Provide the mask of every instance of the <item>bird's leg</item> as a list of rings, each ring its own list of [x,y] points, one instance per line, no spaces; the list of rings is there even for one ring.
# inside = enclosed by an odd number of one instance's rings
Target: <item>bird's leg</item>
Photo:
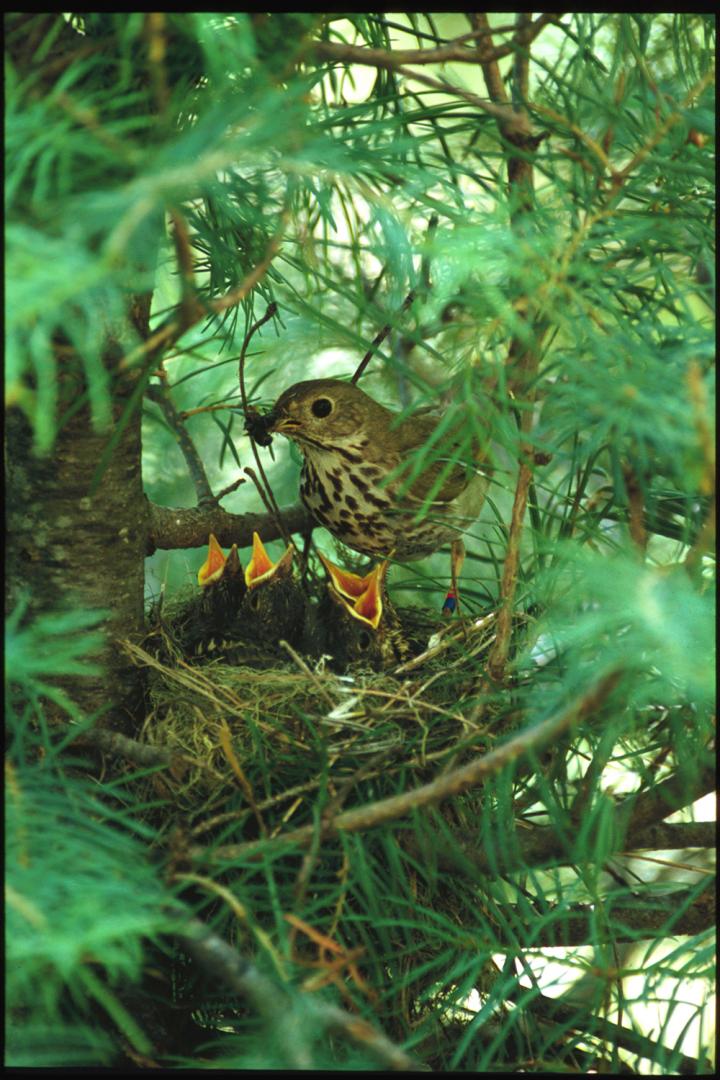
[[[465,547],[462,538],[456,538],[451,545],[451,587],[447,594],[443,605],[442,612],[443,616],[449,616],[453,614],[455,610],[460,611],[460,605],[458,589],[458,580],[465,558]]]

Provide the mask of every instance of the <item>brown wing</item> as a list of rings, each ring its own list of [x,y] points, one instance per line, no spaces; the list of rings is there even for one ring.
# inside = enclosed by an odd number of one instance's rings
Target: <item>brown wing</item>
[[[449,439],[449,431],[439,441],[438,445],[430,448],[429,456],[440,453],[440,458],[427,465],[408,488],[408,494],[413,498],[423,500],[441,473],[445,470],[448,459],[459,444]],[[439,421],[439,417],[424,415],[425,409],[399,424],[397,428],[401,449],[407,453],[416,450],[429,440]],[[475,474],[474,468],[458,464],[452,468],[433,501],[450,502],[461,494]]]

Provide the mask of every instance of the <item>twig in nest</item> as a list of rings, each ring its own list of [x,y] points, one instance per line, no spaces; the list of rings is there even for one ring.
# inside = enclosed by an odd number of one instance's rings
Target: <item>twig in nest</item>
[[[455,643],[461,635],[457,632],[450,636],[446,636],[453,627],[449,625],[440,629],[433,637],[437,638],[444,637],[444,639],[427,648],[420,654],[401,664],[392,671],[393,675],[405,674],[420,666],[427,660],[435,657]],[[467,629],[467,633],[475,633],[489,625],[495,618],[497,613],[493,611],[483,618],[474,620],[472,626]]]
[[[219,729],[219,740],[223,753],[231,768],[234,772],[257,821],[261,836],[267,836],[267,829],[257,805],[252,787],[246,776],[234,751],[230,730],[227,721],[222,719]]]
[[[488,777],[495,775],[522,756],[536,752],[559,737],[563,732],[600,708],[619,681],[621,672],[615,671],[604,676],[582,697],[557,714],[520,732],[489,752],[475,757],[459,767],[439,774],[434,780],[415,788],[370,804],[344,811],[324,826],[325,834],[331,836],[344,832],[364,831],[406,816],[421,808],[436,805],[484,783]],[[266,848],[268,844],[296,844],[306,847],[317,832],[314,824],[279,835],[268,841],[254,841],[215,849],[210,853],[202,848],[191,849],[191,858],[232,859],[247,857]]]
[[[318,677],[309,667],[303,659],[288,642],[284,640],[280,640],[279,645],[286,650],[300,670],[312,681],[325,701],[333,711],[336,707],[336,703],[329,694]]]

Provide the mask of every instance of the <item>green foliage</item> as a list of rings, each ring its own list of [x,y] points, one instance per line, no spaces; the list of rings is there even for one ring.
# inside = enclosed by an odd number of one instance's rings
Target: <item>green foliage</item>
[[[100,647],[105,639],[99,632],[91,632],[105,616],[106,612],[88,612],[76,611],[40,616],[30,623],[24,621],[28,606],[26,600],[21,602],[5,623],[6,692],[6,707],[9,703],[11,688],[15,687],[25,700],[37,706],[42,698],[47,698],[72,715],[77,711],[70,698],[50,681],[57,676],[90,676],[98,673],[100,669],[87,655]],[[8,708],[8,718],[12,723],[13,711]]]
[[[140,1053],[151,1047],[139,1023],[128,1014],[116,992],[119,985],[139,978],[144,956],[143,940],[171,927],[168,894],[146,856],[145,846],[153,832],[133,819],[132,812],[112,798],[125,795],[105,785],[100,799],[90,783],[62,778],[45,769],[28,767],[6,773],[6,853],[8,869],[6,907],[8,1043],[6,1063],[18,1066],[61,1066],[112,1062],[117,1051],[111,1039],[101,1036],[92,1012],[97,1007]]]
[[[572,678],[584,680],[587,670],[608,671],[631,665],[640,673],[653,675],[641,690],[636,705],[690,700],[701,707],[712,706],[715,682],[714,632],[715,608],[713,593],[699,594],[683,567],[649,567],[631,554],[600,555],[574,546],[556,549],[556,564],[543,580],[537,580],[539,605],[548,615],[539,632],[544,636],[545,656],[550,649],[561,654],[563,666]]]

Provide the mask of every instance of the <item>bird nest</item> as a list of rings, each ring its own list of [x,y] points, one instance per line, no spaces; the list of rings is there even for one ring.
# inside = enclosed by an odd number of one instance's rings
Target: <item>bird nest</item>
[[[468,720],[478,688],[478,670],[494,638],[493,614],[480,619],[433,620],[436,626],[413,657],[389,670],[375,671],[356,663],[341,672],[332,669],[330,656],[310,657],[283,642],[265,650],[245,645],[229,664],[223,652],[214,660],[212,652],[198,658],[183,657],[173,645],[172,625],[159,644],[157,634],[140,646],[125,642],[125,647],[147,674],[149,709],[140,740],[169,754],[170,766],[150,779],[154,793],[166,795],[186,825],[228,815],[237,821],[244,807],[251,824],[255,812],[278,811],[277,825],[310,821],[313,795],[326,788],[331,794],[360,780],[373,780],[378,791],[410,770],[422,777],[435,771],[445,758],[484,743],[487,731]],[[405,626],[413,629],[428,616],[413,609],[398,612]]]

